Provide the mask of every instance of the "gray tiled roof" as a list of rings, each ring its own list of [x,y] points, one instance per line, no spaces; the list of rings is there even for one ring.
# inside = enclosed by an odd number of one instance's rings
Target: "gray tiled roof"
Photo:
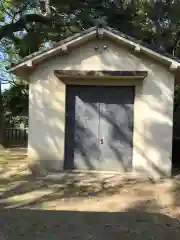
[[[96,27],[92,27],[88,29],[75,34],[62,40],[58,42],[53,44],[50,48],[40,50],[33,53],[25,57],[19,61],[11,65],[10,67],[12,67],[21,63],[28,60],[32,59],[34,57],[39,55],[40,54],[47,52],[51,49],[55,48],[56,47],[72,41],[73,40],[77,39],[77,38],[82,36],[96,29]]]
[[[72,41],[86,34],[91,32],[96,29],[96,27],[92,27],[88,29],[75,34],[65,39],[53,44],[50,48],[44,50],[44,49],[33,53],[29,55],[17,62],[11,65],[9,68],[13,67],[17,65],[33,58],[43,53],[45,53],[54,48],[61,45]],[[128,35],[121,32],[110,27],[103,28],[115,34],[133,42],[139,44],[143,46],[160,54],[180,63],[180,59],[172,56],[161,49],[156,47],[157,46],[151,46],[147,44],[145,44],[142,40],[138,40]]]

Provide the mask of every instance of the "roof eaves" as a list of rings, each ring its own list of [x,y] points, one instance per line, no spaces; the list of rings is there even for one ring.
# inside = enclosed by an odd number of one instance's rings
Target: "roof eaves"
[[[104,36],[111,37],[111,38],[128,46],[129,47],[134,48],[134,50],[145,54],[155,59],[159,60],[169,66],[171,70],[176,70],[174,69],[180,68],[180,60],[177,58],[172,57],[167,54],[163,54],[151,48],[140,41],[121,32],[109,27],[104,27],[103,32]],[[96,27],[91,27],[91,28],[76,34],[65,39],[55,44],[49,49],[42,51],[36,52],[26,57],[20,62],[14,66],[12,66],[9,70],[10,72],[14,72],[24,66],[33,67],[33,64],[39,61],[47,58],[53,54],[62,50],[63,52],[68,46],[72,46],[76,44],[76,42],[82,41],[83,38],[84,40],[88,39],[88,37],[96,34]]]
[[[156,50],[150,47],[145,45],[142,41],[136,39],[119,31],[116,30],[109,27],[106,27],[105,29],[105,33],[110,36],[111,34],[111,37],[115,38],[120,41],[127,45],[134,47],[138,47],[139,51],[140,51],[154,58],[157,58],[170,64],[177,65],[178,69],[180,66],[180,59],[166,53],[162,53],[156,49]]]
[[[80,39],[87,36],[87,37],[95,32],[96,27],[92,27],[79,33],[77,33],[55,44],[50,48],[46,50],[36,52],[32,54],[31,54],[24,58],[16,64],[8,69],[11,73],[12,72],[18,68],[19,68],[25,65],[31,65],[30,61],[31,62],[43,56],[47,55],[47,56],[53,52],[57,51],[64,47],[66,45],[72,44],[79,40]]]

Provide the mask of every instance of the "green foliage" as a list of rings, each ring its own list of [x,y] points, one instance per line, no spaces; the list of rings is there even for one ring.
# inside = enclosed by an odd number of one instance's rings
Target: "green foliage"
[[[0,20],[2,27],[0,27],[0,37],[3,32],[3,38],[1,42],[5,48],[11,62],[34,52],[41,48],[48,42],[56,42],[74,33],[95,25],[95,20],[104,16],[108,25],[136,38],[145,43],[147,43],[154,47],[162,50],[176,57],[180,57],[180,17],[179,13],[180,5],[180,0],[121,0],[50,0],[43,3],[38,0],[1,0],[0,9]],[[180,93],[179,86],[175,87],[175,109],[179,109],[178,105],[180,101]],[[4,30],[3,25],[7,25],[7,18],[10,25]],[[30,14],[34,14],[30,20],[27,19]]]
[[[161,0],[157,1],[151,0],[85,0],[55,0],[45,1],[45,4],[38,0],[1,0],[2,4],[0,8],[0,20],[2,21],[7,16],[12,22],[12,29],[4,34],[6,38],[10,39],[18,51],[19,55],[23,57],[38,50],[45,41],[58,41],[74,33],[87,28],[95,24],[94,19],[105,17],[108,25],[147,43],[161,47],[167,52],[176,56],[180,56],[180,48],[179,44],[180,30],[180,18],[179,14],[180,4],[180,0],[171,1],[167,0]],[[27,19],[27,14],[32,14],[33,12],[39,16],[46,16],[51,23],[40,21],[34,18],[29,22],[26,23]],[[20,28],[24,31],[23,37],[19,38],[15,36],[13,26],[20,18],[21,20]],[[17,54],[13,52],[12,54]]]
[[[179,36],[180,26],[180,18],[179,14],[180,4],[180,0],[171,1],[167,0],[161,0],[157,1],[151,0],[89,0],[53,0],[49,1],[48,10],[47,9],[47,5],[42,5],[39,0],[20,0],[8,1],[2,0],[2,2],[6,3],[6,11],[17,18],[19,12],[22,17],[23,21],[26,21],[26,15],[30,13],[36,13],[39,15],[45,14],[47,10],[48,17],[52,20],[52,24],[45,24],[41,22],[32,21],[23,26],[22,30],[26,29],[26,33],[23,38],[18,41],[14,38],[14,34],[8,34],[8,38],[10,38],[18,50],[19,55],[23,57],[37,50],[41,46],[44,41],[58,41],[73,33],[89,27],[95,24],[94,18],[106,17],[107,24],[114,28],[118,29],[125,33],[135,37],[140,40],[158,47],[162,47],[167,52],[176,56],[180,56]],[[0,10],[0,16],[1,16],[3,10]]]
[[[28,96],[28,85],[24,84],[20,84],[16,85],[13,85],[8,89],[5,90],[2,95],[3,99],[3,106],[6,118],[8,118],[14,116],[23,115],[27,115],[28,111],[28,101],[29,103]]]

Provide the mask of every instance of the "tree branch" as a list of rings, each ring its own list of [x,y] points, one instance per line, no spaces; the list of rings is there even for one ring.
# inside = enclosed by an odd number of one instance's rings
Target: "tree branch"
[[[50,16],[51,14],[50,1],[51,0],[43,0],[45,11],[44,16]]]
[[[23,16],[17,21],[13,23],[7,24],[1,27],[0,30],[0,40],[4,37],[6,37],[10,35],[14,32],[20,31],[21,30],[25,27],[27,23],[31,23],[33,22],[40,23],[45,25],[52,26],[53,24],[53,19],[49,17],[41,16],[43,15],[32,14],[28,14]]]

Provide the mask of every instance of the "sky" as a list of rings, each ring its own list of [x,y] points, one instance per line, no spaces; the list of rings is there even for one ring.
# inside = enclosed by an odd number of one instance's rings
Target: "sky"
[[[5,51],[3,46],[1,42],[0,43],[0,82],[2,83],[1,86],[2,91],[3,91],[8,88],[9,88],[10,84],[8,83],[8,79],[11,79],[12,77],[8,72],[5,67],[5,65],[6,67],[8,63],[9,65],[9,59],[8,55]],[[1,26],[2,24],[6,24],[12,21],[11,20],[11,19],[9,15],[8,14],[4,14],[4,21],[2,22],[0,22]],[[17,33],[19,37],[23,37],[25,33],[24,31],[21,31]]]
[[[0,80],[2,84],[2,91],[8,88],[9,86],[9,84],[7,82],[10,77],[11,77],[9,73],[7,71],[5,67],[7,63],[7,56],[5,55],[8,55],[4,53],[2,45],[0,43]]]
[[[3,91],[9,87],[11,85],[7,82],[8,78],[10,78],[9,74],[7,73],[4,67],[3,66],[3,70],[1,66],[0,65],[0,80],[2,84],[1,87],[2,91]]]
[[[3,91],[9,87],[11,85],[8,83],[8,79],[11,79],[12,77],[7,71],[5,67],[8,63],[9,65],[9,57],[8,55],[4,49],[2,42],[0,42],[0,76],[1,88]],[[9,14],[4,14],[4,16],[3,21],[0,21],[0,26],[1,26],[8,23],[12,21],[11,16],[10,18]],[[18,37],[23,38],[23,37],[26,33],[26,31],[24,30],[20,31],[15,33]],[[44,48],[49,48],[49,44],[51,44],[47,42],[44,46]],[[35,11],[33,10],[32,10],[33,12]],[[29,10],[28,11],[29,13]]]
[[[1,85],[2,91],[3,91],[9,87],[11,85],[8,83],[8,79],[11,79],[12,77],[7,71],[5,67],[8,63],[9,65],[9,57],[8,55],[5,51],[3,46],[1,42],[0,43],[0,82],[3,84]],[[5,24],[11,21],[9,15],[5,14],[4,17],[4,21],[2,22],[0,22],[0,24]],[[14,33],[19,37],[22,38],[26,33],[26,31],[24,30]],[[47,48],[49,47],[49,43],[46,43],[44,47]]]
[[[4,49],[2,43],[0,43],[0,81],[2,84],[1,89],[2,87],[2,91],[8,88],[9,86],[10,85],[6,83],[10,76],[7,71],[5,67],[7,63],[8,57],[6,53],[5,54]],[[4,22],[1,22],[2,24],[7,23],[11,20],[10,19],[7,14],[6,16],[5,14],[4,18]]]

